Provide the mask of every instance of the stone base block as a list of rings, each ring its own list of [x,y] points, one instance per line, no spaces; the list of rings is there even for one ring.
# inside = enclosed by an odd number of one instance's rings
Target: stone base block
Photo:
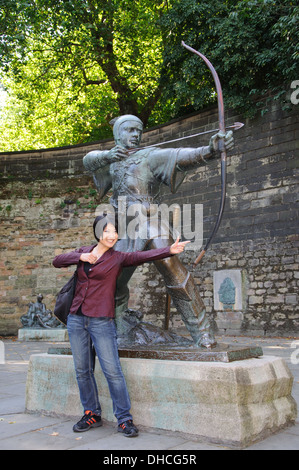
[[[224,332],[223,331],[233,334],[236,332],[239,333],[241,330],[243,322],[244,317],[243,312],[229,311],[227,312],[217,312],[216,321],[218,331]]]
[[[132,404],[131,412],[137,425],[191,434],[210,442],[243,448],[274,433],[294,423],[297,415],[296,403],[292,397],[293,378],[286,364],[281,358],[266,356],[258,359],[251,359],[229,363],[220,363],[121,358],[122,367],[127,382]],[[27,379],[26,408],[27,412],[41,412],[49,414],[80,417],[82,411],[75,376],[72,356],[40,354],[31,356]],[[95,373],[104,419],[114,421],[111,401],[107,384],[97,361]]]
[[[23,341],[45,341],[62,342],[69,341],[68,333],[66,328],[59,328],[47,329],[39,328],[41,329],[27,328],[23,328],[18,330],[18,340]]]

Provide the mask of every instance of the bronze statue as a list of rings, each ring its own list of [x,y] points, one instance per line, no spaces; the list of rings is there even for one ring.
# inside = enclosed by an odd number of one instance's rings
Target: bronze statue
[[[191,171],[201,165],[206,164],[206,160],[217,153],[220,140],[228,150],[233,146],[233,137],[231,131],[224,134],[220,132],[211,138],[209,146],[194,148],[169,148],[151,147],[143,148],[139,147],[143,131],[143,123],[138,117],[131,115],[125,115],[118,118],[114,123],[113,130],[116,146],[110,150],[89,152],[84,158],[83,162],[86,169],[93,174],[95,184],[101,198],[112,188],[113,193],[110,202],[118,216],[122,217],[130,206],[136,204],[142,205],[144,214],[150,220],[151,213],[160,202],[161,186],[166,185],[174,193],[184,179],[186,172]],[[177,256],[154,262],[158,270],[163,277],[168,291],[176,308],[180,314],[196,346],[210,348],[216,344],[205,308],[193,278]],[[149,237],[127,237],[119,240],[115,248],[120,251],[133,251],[164,247],[173,243],[173,239],[170,235],[166,240],[163,223],[151,228]],[[116,319],[117,325],[122,325],[121,319],[127,315],[128,307],[129,291],[127,285],[136,268],[125,268],[118,281],[116,295]],[[126,208],[118,206],[120,200],[126,202]],[[127,225],[132,220],[127,215]],[[144,233],[149,233],[146,226]]]
[[[20,319],[24,328],[62,328],[64,327],[53,315],[52,311],[46,308],[46,305],[42,302],[43,298],[43,294],[38,294],[36,303],[30,302],[27,314],[23,315]]]

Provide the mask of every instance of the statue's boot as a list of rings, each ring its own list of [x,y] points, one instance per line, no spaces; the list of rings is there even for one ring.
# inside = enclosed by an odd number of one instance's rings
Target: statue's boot
[[[187,276],[183,282],[175,286],[167,286],[167,290],[171,297],[176,308],[181,315],[182,319],[196,346],[210,348],[216,346],[216,342],[213,333],[211,332],[209,319],[206,313],[205,307],[202,299],[195,284],[193,277],[188,272]]]
[[[210,329],[210,322],[202,299],[193,278],[188,271],[180,262],[177,256],[157,261],[154,263],[165,280],[167,286],[167,290],[171,297],[176,308],[181,315],[182,319],[196,346],[201,347],[210,348],[216,345],[215,339]],[[132,326],[127,320],[127,313],[129,294],[129,290],[127,284],[136,268],[130,267],[124,270],[118,280],[116,292],[116,303],[115,308],[117,329],[119,336],[127,336]],[[155,239],[157,245],[152,248],[160,247]]]

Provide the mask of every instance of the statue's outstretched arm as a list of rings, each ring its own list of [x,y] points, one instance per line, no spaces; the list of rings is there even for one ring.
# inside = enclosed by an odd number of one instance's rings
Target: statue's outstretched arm
[[[224,135],[220,131],[212,137],[208,146],[206,146],[195,148],[183,148],[177,149],[177,157],[176,164],[177,170],[182,171],[187,171],[206,163],[206,160],[217,155],[218,154],[219,140],[223,138],[226,149],[231,149],[233,146],[233,134],[231,130]],[[152,153],[152,157],[154,157],[159,161],[169,158],[170,149],[164,149],[158,148]]]
[[[223,134],[220,132],[211,137],[210,141],[208,146],[201,147],[195,148],[182,148],[178,156],[177,164],[177,168],[185,171],[206,163],[206,160],[217,155],[219,152],[219,141],[223,139],[225,147],[228,150],[232,148],[234,144],[233,134],[232,130]]]

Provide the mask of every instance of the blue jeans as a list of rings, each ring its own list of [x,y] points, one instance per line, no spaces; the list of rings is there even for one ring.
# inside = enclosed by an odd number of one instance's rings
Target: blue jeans
[[[124,376],[121,367],[118,354],[116,329],[115,324],[113,319],[105,318],[96,318],[71,314],[68,316],[67,327],[75,366],[76,376],[80,393],[81,402],[85,411],[89,410],[98,415],[101,415],[101,406],[99,401],[98,392],[93,370],[93,363],[92,344],[93,344],[102,369],[108,383],[110,393],[113,404],[113,412],[119,424],[133,418],[130,413],[131,404]]]

